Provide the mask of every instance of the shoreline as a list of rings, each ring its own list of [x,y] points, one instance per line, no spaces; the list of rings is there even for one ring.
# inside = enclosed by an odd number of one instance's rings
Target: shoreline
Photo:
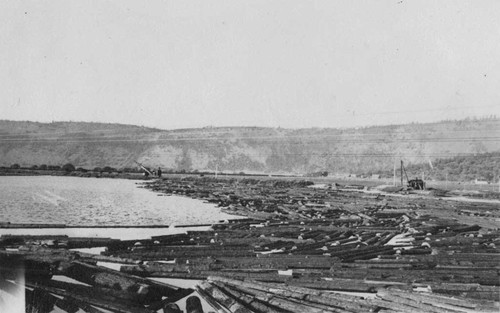
[[[147,178],[140,173],[130,173],[108,172],[100,172],[86,171],[88,172],[74,171],[69,172],[62,170],[42,170],[20,169],[0,169],[0,177],[5,176],[61,176],[70,177],[93,178],[115,178],[122,179],[143,180],[147,180],[152,178]]]
[[[367,178],[335,176],[322,177],[312,176],[300,176],[277,174],[250,174],[222,173],[217,177],[212,173],[170,173],[164,172],[161,178],[157,177],[145,177],[143,173],[123,172],[95,172],[90,170],[85,172],[77,171],[67,172],[63,170],[46,170],[18,169],[2,168],[0,171],[0,177],[5,176],[65,176],[87,178],[91,177],[100,178],[128,179],[146,181],[157,179],[188,177],[203,178],[234,179],[249,179],[272,180],[306,180],[315,182],[317,184],[326,184],[339,183],[345,185],[360,185],[370,187],[374,187],[384,185],[393,186],[393,178],[381,178],[377,179]],[[500,193],[500,187],[499,183],[482,184],[476,184],[472,182],[456,181],[439,181],[431,180],[427,182],[429,189],[460,190],[466,192],[487,192]]]

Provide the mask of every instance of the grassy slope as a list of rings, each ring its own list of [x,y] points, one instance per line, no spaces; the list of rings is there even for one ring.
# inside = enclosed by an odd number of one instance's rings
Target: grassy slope
[[[91,123],[61,122],[47,124],[27,122],[0,121],[0,165],[7,166],[17,162],[22,165],[43,164],[62,164],[70,162],[77,166],[89,167],[102,166],[124,167],[133,166],[135,160],[154,166],[177,169],[197,170],[212,170],[216,168],[227,171],[301,173],[319,171],[354,173],[391,169],[395,160],[402,158],[408,163],[423,163],[445,157],[451,157],[466,153],[480,153],[500,151],[499,142],[485,138],[500,133],[500,119],[465,121],[373,127],[358,129],[322,129],[318,128],[293,130],[289,129],[246,127],[188,129],[169,131],[126,125]],[[474,142],[463,138],[480,138]]]

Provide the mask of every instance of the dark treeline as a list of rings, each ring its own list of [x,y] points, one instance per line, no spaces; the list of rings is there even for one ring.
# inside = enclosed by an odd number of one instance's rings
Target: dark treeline
[[[136,168],[123,168],[119,169],[112,167],[108,166],[102,167],[96,167],[92,169],[85,168],[81,167],[75,167],[72,163],[67,163],[63,165],[52,165],[42,164],[40,165],[22,166],[16,163],[9,167],[1,166],[0,170],[21,170],[44,171],[50,171],[79,172],[84,172],[82,173],[91,172],[106,172],[111,173],[115,172],[120,173],[139,173],[143,171]]]
[[[132,167],[116,168],[109,166],[91,168],[77,167],[70,163],[62,165],[49,165],[43,164],[39,165],[23,166],[16,163],[9,166],[0,166],[0,172],[6,174],[10,173],[15,174],[40,174],[57,172],[71,174],[74,176],[79,173],[84,174],[88,174],[92,173],[96,174],[142,174],[146,171],[138,167]],[[184,169],[179,170],[167,168],[162,168],[162,172],[165,174],[187,174],[203,176],[206,175],[215,175],[215,172],[211,171],[188,170]],[[219,172],[219,175],[228,176],[268,176],[269,174],[262,173],[252,174],[241,171],[236,173],[227,173]],[[279,177],[290,176],[290,175],[273,174],[272,177]],[[154,171],[155,167],[145,167],[150,171]]]

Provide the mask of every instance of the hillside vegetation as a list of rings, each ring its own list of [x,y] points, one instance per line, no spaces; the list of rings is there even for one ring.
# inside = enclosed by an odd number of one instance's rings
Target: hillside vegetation
[[[491,182],[497,182],[500,177],[500,152],[494,152],[490,153],[486,153],[469,156],[458,156],[451,158],[440,159],[427,163],[412,163],[405,165],[406,172],[410,179],[424,175],[424,178],[442,181],[448,180],[461,181],[472,181],[476,179]],[[387,170],[385,171],[378,171],[374,174],[379,174],[383,177],[392,177],[392,171]],[[397,169],[399,177],[399,166]]]
[[[477,174],[468,173],[467,168],[475,166],[475,155],[500,151],[500,119],[490,118],[478,120],[446,121],[437,123],[397,125],[348,129],[323,128],[293,129],[250,127],[236,127],[163,130],[127,125],[72,122],[39,123],[31,122],[0,121],[0,166],[9,166],[15,163],[25,166],[37,164],[63,164],[70,163],[77,167],[89,168],[111,166],[116,168],[133,167],[136,160],[152,167],[160,166],[165,169],[233,172],[301,174],[326,171],[330,173],[383,173],[392,171],[394,163],[402,159],[407,164],[426,164],[430,161],[438,168],[442,159],[455,160],[459,178],[468,179]],[[483,176],[499,168],[498,154],[493,154],[481,168]]]

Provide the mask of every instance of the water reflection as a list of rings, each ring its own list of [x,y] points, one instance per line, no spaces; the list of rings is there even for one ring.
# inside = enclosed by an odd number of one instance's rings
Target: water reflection
[[[116,179],[65,177],[36,176],[32,177],[0,177],[0,221],[14,223],[55,223],[78,226],[99,225],[162,225],[205,224],[236,217],[221,212],[219,208],[213,205],[196,200],[178,196],[163,196],[139,187],[138,181]]]

